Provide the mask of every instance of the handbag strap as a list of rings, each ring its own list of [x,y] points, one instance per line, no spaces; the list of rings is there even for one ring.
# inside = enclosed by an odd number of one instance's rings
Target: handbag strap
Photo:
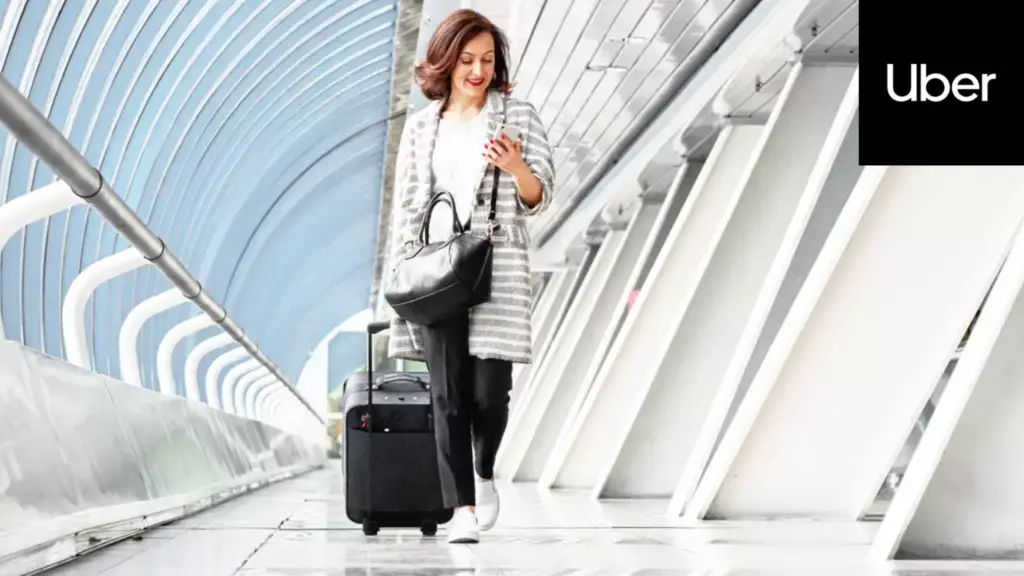
[[[488,219],[488,236],[492,235],[494,231],[498,230],[500,226],[496,221],[496,212],[499,183],[500,173],[501,171],[496,165],[493,169],[493,181],[490,200],[490,205]]]

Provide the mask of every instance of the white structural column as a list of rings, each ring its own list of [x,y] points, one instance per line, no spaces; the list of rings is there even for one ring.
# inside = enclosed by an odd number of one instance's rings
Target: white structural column
[[[239,382],[243,378],[250,375],[260,376],[260,364],[255,358],[249,358],[235,365],[225,371],[223,379],[218,385],[219,406],[221,410],[234,414],[234,393]]]
[[[223,381],[219,386],[220,407],[223,411],[234,414],[234,394],[237,383],[242,378],[255,372],[259,375],[260,363],[254,358],[250,358],[230,368],[225,375]]]
[[[177,385],[174,380],[173,367],[173,354],[176,347],[183,339],[202,330],[214,324],[213,319],[205,314],[184,321],[171,328],[160,342],[157,352],[157,372],[160,391],[164,394],[173,395],[177,394]]]
[[[557,353],[541,372],[541,380],[532,406],[524,407],[524,422],[528,411],[530,424],[525,430],[531,435],[513,480],[532,482],[538,480],[544,465],[556,441],[563,421],[572,417],[573,400],[582,389],[589,388],[590,382],[584,379],[593,364],[600,362],[603,356],[599,348],[602,334],[616,320],[625,304],[630,287],[631,272],[638,262],[642,262],[649,247],[649,240],[660,223],[662,208],[668,205],[661,197],[643,201],[630,223],[606,280],[599,285],[591,286],[589,292],[595,296],[588,307],[574,309],[572,319],[560,336],[565,335],[558,343]]]
[[[565,269],[553,272],[536,305],[531,319],[532,327],[532,344],[534,359],[534,364],[516,364],[513,369],[513,386],[510,396],[510,410],[514,410],[517,400],[535,367],[538,363],[546,343],[550,341],[551,336],[550,332],[555,324],[554,320],[559,308],[560,300],[568,290],[568,285],[571,284],[570,271]]]
[[[684,514],[689,519],[782,516],[822,519],[859,519],[872,502],[991,284],[1024,214],[1024,167],[867,167],[734,417]],[[946,509],[947,514],[959,514],[961,509]]]
[[[234,386],[234,399],[232,413],[241,416],[246,416],[246,397],[249,393],[250,389],[259,382],[273,376],[267,369],[263,368],[259,370],[254,370],[239,379],[239,383]]]
[[[277,381],[276,377],[270,373],[261,377],[254,382],[245,391],[243,405],[244,409],[241,414],[251,419],[258,419],[258,414],[257,409],[258,395],[265,389]]]
[[[133,308],[126,317],[119,334],[119,357],[121,373],[121,379],[127,383],[137,386],[142,385],[138,352],[138,335],[146,321],[158,314],[171,308],[189,301],[176,287],[146,299]]]
[[[82,198],[73,193],[63,181],[58,181],[10,200],[0,206],[0,249],[2,249],[14,234],[32,222],[36,221],[85,202]],[[4,337],[4,329],[2,318],[0,318],[0,337]]]
[[[667,193],[645,196],[640,213],[633,221],[625,243],[620,251],[610,278],[601,288],[600,294],[561,372],[548,374],[557,384],[536,428],[533,440],[520,467],[516,479],[532,481],[539,480],[566,423],[574,419],[584,403],[627,309],[630,294],[640,283],[650,264],[663,245],[669,229],[674,222],[702,167],[702,161],[687,160],[680,165]]]
[[[206,355],[215,350],[234,344],[234,339],[228,334],[222,332],[203,341],[194,348],[187,356],[184,369],[186,394],[188,399],[198,402],[202,401],[198,372],[200,363]]]
[[[557,314],[563,297],[567,293],[572,282],[572,269],[568,268],[553,271],[534,309],[532,319],[532,343],[535,359],[544,347],[544,342],[549,341],[555,324],[555,318]],[[514,367],[516,380],[527,380],[531,364],[518,364]]]
[[[210,406],[217,409],[222,409],[220,394],[220,378],[226,367],[233,363],[248,357],[248,353],[244,348],[238,347],[223,353],[214,359],[207,371],[205,382],[206,403]]]
[[[727,125],[718,137],[682,210],[674,223],[641,291],[617,336],[576,417],[567,423],[546,465],[540,480],[541,485],[550,487],[594,488],[602,461],[606,469],[615,456],[603,457],[616,429],[627,426],[624,409],[642,400],[653,383],[659,367],[665,360],[676,333],[735,205],[740,176],[759,142],[762,128],[754,125]],[[672,386],[674,410],[680,420],[685,420],[691,408],[679,400],[686,398],[683,387]]]
[[[275,427],[282,428],[281,423],[280,412],[284,399],[284,388],[272,388],[266,398],[262,420]]]
[[[276,392],[283,391],[283,386],[276,380],[269,385],[262,388],[255,396],[255,419],[268,423],[269,409],[269,402]]]
[[[858,106],[858,73],[853,66],[811,66],[796,64],[765,130],[762,148],[745,179],[741,196],[696,298],[678,344],[677,364],[663,366],[664,373],[696,385],[698,409],[687,424],[677,423],[685,447],[671,472],[675,482],[668,514],[678,516],[693,493],[718,442],[768,350],[861,172],[857,162],[858,132],[854,127]],[[644,414],[645,437],[651,438],[650,415]],[[648,401],[653,410],[665,399],[654,396]],[[656,422],[663,423],[667,416],[663,411]]]
[[[70,363],[89,370],[93,368],[85,327],[85,312],[89,299],[100,285],[117,276],[146,265],[148,261],[135,248],[131,247],[104,258],[94,263],[81,272],[70,285],[63,302],[61,320],[64,343],[67,358]]]
[[[1013,248],[995,283],[974,328],[876,536],[872,554],[878,560],[890,560],[897,551],[924,558],[947,559],[1021,558],[1020,546],[1024,539],[1024,466],[1020,457],[1021,440],[1024,436],[1024,389],[1019,385],[1024,378],[1024,291],[1024,236],[1019,230]]]
[[[526,391],[518,400],[516,410],[511,416],[497,459],[496,474],[503,478],[514,480],[523,479],[518,474],[555,389],[561,385],[559,377],[571,361],[578,342],[582,337],[600,299],[604,287],[610,282],[614,282],[616,263],[620,261],[620,254],[629,243],[635,246],[634,253],[638,251],[643,239],[636,241],[637,236],[648,231],[656,215],[657,207],[639,206],[625,226],[617,225],[607,232],[591,270],[576,296],[561,326],[555,335],[546,359],[540,369],[532,374],[532,381]],[[631,232],[634,240],[630,242]]]
[[[586,238],[583,246],[576,250],[572,250],[568,256],[566,266],[562,270],[567,273],[559,289],[557,303],[553,303],[544,326],[536,340],[533,363],[529,365],[520,374],[514,384],[513,393],[518,397],[535,382],[535,375],[541,371],[549,356],[555,337],[563,324],[566,317],[580,288],[592,268],[592,263],[607,233],[603,231],[599,236]]]
[[[671,101],[659,110],[649,128],[596,184],[596,190],[585,198],[553,235],[540,246],[535,255],[536,261],[543,262],[558,257],[586,223],[592,219],[609,197],[615,194],[617,187],[636,179],[655,154],[676,135],[679,128],[691,124],[720,91],[721,87],[757,57],[762,56],[777,48],[780,40],[793,32],[810,4],[809,0],[761,0],[729,35]],[[840,13],[848,4],[826,4],[831,15]],[[834,17],[826,14],[829,19],[821,22],[823,32]],[[634,9],[631,3],[624,14]],[[697,6],[698,4],[677,4],[681,6]],[[548,1],[548,5],[566,5]]]
[[[704,165],[704,158],[687,157],[677,170],[664,203],[639,255],[631,261],[625,261],[622,273],[627,275],[624,284],[612,288],[620,291],[614,299],[610,317],[605,320],[603,330],[595,325],[597,343],[591,356],[593,360],[577,370],[570,378],[576,378],[582,373],[581,383],[575,390],[556,398],[556,401],[568,406],[565,410],[565,415],[542,423],[542,429],[548,437],[548,444],[536,460],[539,468],[538,482],[542,487],[550,488],[555,479],[556,462],[561,462],[564,456],[563,438],[573,430],[574,423],[585,407],[594,390],[594,384],[602,370],[610,349],[618,336],[630,312],[629,301],[631,293],[635,290],[641,290],[659,254],[665,247],[669,235],[697,181]]]

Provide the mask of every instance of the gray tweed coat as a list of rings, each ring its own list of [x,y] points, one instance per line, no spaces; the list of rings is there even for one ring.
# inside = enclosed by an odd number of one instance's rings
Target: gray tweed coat
[[[551,202],[554,180],[554,168],[546,132],[534,107],[529,103],[491,91],[485,109],[489,122],[489,138],[495,138],[506,124],[520,126],[524,161],[542,183],[542,201],[536,206],[528,209],[522,202],[511,176],[504,173],[500,179],[496,215],[501,231],[492,239],[494,250],[491,300],[470,310],[469,343],[470,353],[479,358],[504,360],[516,363],[532,363],[531,306],[533,291],[529,258],[529,240],[525,218],[544,210]],[[401,138],[395,173],[394,209],[389,270],[404,251],[406,243],[416,240],[423,214],[433,192],[432,158],[438,131],[441,103],[435,101],[408,118]],[[392,312],[388,354],[392,358],[423,361],[422,327],[396,318]],[[485,236],[493,174],[494,169],[482,155],[465,161],[479,163],[480,176],[472,219],[471,233]]]

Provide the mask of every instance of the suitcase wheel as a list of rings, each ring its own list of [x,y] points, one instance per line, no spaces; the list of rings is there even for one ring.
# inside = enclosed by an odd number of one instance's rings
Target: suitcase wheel
[[[379,530],[379,526],[376,522],[369,520],[364,520],[362,524],[362,530],[364,535],[369,536],[374,536],[378,534]]]
[[[429,520],[424,520],[421,526],[421,531],[422,535],[427,536],[435,536],[437,532],[438,525],[436,520],[431,519]]]

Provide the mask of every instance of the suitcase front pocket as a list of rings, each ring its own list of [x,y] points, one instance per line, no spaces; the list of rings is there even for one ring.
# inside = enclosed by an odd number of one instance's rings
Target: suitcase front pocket
[[[374,511],[413,512],[424,512],[443,509],[435,443],[433,432],[407,432],[369,433],[363,430],[347,430],[345,462],[348,507],[365,510],[371,507]]]

